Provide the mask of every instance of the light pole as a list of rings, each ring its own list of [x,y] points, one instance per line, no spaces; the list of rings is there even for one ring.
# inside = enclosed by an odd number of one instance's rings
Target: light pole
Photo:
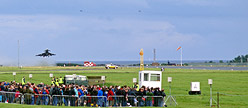
[[[183,66],[182,60],[183,58],[183,49],[181,47],[181,66]]]
[[[19,43],[19,39],[18,42],[18,68],[20,68],[19,55],[20,46]]]
[[[183,66],[182,61],[182,52],[183,54],[182,47],[180,45],[177,49],[177,51],[181,49],[181,53],[180,57],[181,61],[180,65]]]

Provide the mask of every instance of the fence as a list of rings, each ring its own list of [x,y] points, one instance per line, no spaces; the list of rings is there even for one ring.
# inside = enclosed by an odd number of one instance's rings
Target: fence
[[[102,107],[108,107],[108,100],[106,96],[83,96],[79,98],[80,106],[95,107],[99,106]]]
[[[247,107],[248,105],[248,100],[247,102],[248,96],[248,95],[242,92],[236,94],[232,94],[220,92],[220,94],[218,91],[217,96],[216,104],[218,108],[223,108],[232,106],[232,105],[236,107]]]
[[[65,106],[79,106],[78,102],[79,104],[79,98],[75,96],[63,95],[53,95],[52,98],[52,105],[54,106],[58,106],[56,105],[60,106],[64,105]]]
[[[132,96],[134,95],[127,96],[125,97],[121,95],[122,96],[115,95],[113,96],[109,96],[108,99],[108,104],[111,108],[112,106],[117,107],[123,107],[130,106],[128,107],[134,106],[138,107],[151,106],[155,106],[160,107],[164,106],[164,97],[162,96],[142,96],[144,97],[138,96]]]
[[[51,96],[47,94],[29,94],[25,93],[27,94],[22,95],[22,104],[37,105],[51,105]]]
[[[21,105],[21,100],[22,94],[17,92],[6,92],[0,91],[0,103],[20,103]]]

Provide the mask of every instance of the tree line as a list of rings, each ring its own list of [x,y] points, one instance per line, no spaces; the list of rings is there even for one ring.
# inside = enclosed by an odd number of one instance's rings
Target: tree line
[[[230,63],[244,63],[248,62],[248,54],[246,55],[240,55],[236,57],[232,60],[231,59]]]

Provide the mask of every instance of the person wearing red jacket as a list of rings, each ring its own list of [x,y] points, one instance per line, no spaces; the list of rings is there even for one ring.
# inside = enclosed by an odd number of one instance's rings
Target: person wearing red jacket
[[[113,94],[112,88],[108,88],[108,97],[109,103],[109,107],[112,107],[114,103],[113,98],[114,92]]]
[[[39,99],[40,95],[39,96],[40,93],[37,86],[33,86],[33,93],[35,94],[34,98],[35,96],[35,101],[34,101],[36,105],[40,105],[40,97]]]

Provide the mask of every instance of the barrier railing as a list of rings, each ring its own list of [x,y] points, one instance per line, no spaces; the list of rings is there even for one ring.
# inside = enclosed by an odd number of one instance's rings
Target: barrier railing
[[[31,94],[25,93],[23,96],[23,100],[24,100],[23,104],[36,105],[50,105],[51,100],[51,96],[48,94]]]
[[[22,94],[17,92],[10,92],[0,91],[0,103],[17,103],[21,104],[21,100]]]
[[[75,96],[65,95],[53,95],[52,98],[52,105],[54,106],[58,106],[56,105],[60,106],[64,105],[65,106],[79,106],[79,101],[78,103],[79,99],[79,98]]]
[[[83,96],[79,98],[80,97],[65,95],[53,95],[52,98],[52,105],[55,106],[59,105],[60,106],[64,105],[65,106],[77,106],[94,107],[99,107],[97,106],[103,107],[107,107],[108,105],[108,101],[106,96]]]
[[[99,107],[97,106],[104,107],[108,107],[109,106],[107,97],[105,96],[83,96],[79,98],[79,104],[80,106],[93,107]]]
[[[115,107],[127,106],[125,104],[124,96],[120,95],[112,95],[114,96],[109,96],[108,99],[108,103],[110,107],[114,106]]]
[[[112,106],[115,107],[128,107],[126,106],[130,107],[134,106],[138,107],[151,106],[155,106],[160,107],[164,106],[164,97],[162,96],[146,96],[140,97],[142,96],[136,96],[130,95],[126,97],[125,97],[122,95],[116,95],[112,96],[109,96],[108,98],[109,106],[112,107]]]

